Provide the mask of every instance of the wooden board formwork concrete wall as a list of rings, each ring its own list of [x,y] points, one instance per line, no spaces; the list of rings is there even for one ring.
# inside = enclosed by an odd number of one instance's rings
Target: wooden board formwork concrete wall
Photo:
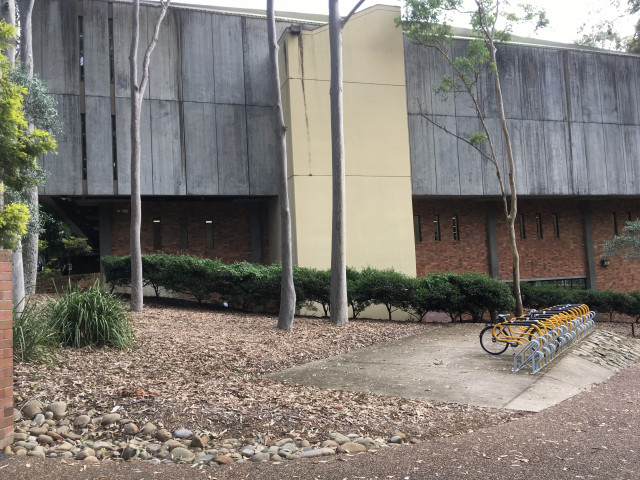
[[[498,67],[516,168],[516,186],[520,195],[640,195],[637,144],[640,126],[640,97],[638,93],[640,73],[640,56],[523,45],[500,45],[498,51]],[[451,136],[448,142],[444,139],[446,132],[430,124],[425,115],[448,129],[468,139],[474,131],[481,131],[480,125],[471,121],[471,117],[476,117],[473,104],[461,94],[454,98],[441,99],[435,92],[445,75],[450,75],[449,67],[435,50],[422,48],[405,39],[404,48],[413,195],[496,195],[500,193],[493,165],[463,142]],[[482,76],[473,88],[481,101],[481,107],[493,138],[504,183],[507,187],[506,159],[495,103],[495,86],[491,77]],[[456,40],[452,50],[454,56],[464,55],[467,40]]]
[[[275,195],[277,190],[272,112],[269,106],[272,96],[268,80],[269,71],[266,21],[262,19],[171,7],[163,23],[150,68],[150,79],[142,111],[142,140],[141,191],[143,195]],[[66,131],[59,139],[61,157],[46,156],[43,161],[52,171],[52,177],[43,191],[49,194],[128,195],[130,191],[130,93],[129,60],[132,18],[130,5],[99,0],[43,0],[34,6],[34,43],[36,71],[48,82],[54,94],[67,96],[58,108]],[[141,76],[143,57],[160,9],[144,4],[140,10],[140,45],[138,53],[138,69]],[[82,182],[82,138],[80,115],[86,111],[87,180],[84,192]],[[114,179],[111,117],[114,113],[116,127],[116,189]],[[84,82],[80,79],[80,50],[79,19],[82,15]],[[113,24],[113,81],[111,85],[109,30],[110,11]],[[277,22],[278,36],[290,23]]]

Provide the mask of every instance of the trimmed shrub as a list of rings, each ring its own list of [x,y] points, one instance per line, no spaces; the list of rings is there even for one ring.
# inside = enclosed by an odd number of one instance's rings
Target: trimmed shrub
[[[347,267],[346,273],[347,281],[347,289],[348,303],[352,310],[353,316],[354,319],[368,307],[372,302],[369,292],[363,287],[360,281],[361,275],[357,270]]]
[[[144,286],[151,285],[154,290],[156,297],[159,297],[159,291],[160,287],[165,287],[171,281],[166,277],[170,275],[172,258],[170,255],[162,254],[146,254],[142,256],[143,284]]]
[[[18,315],[14,309],[13,314],[13,355],[16,362],[35,362],[53,360],[55,357],[54,349],[58,346],[58,340],[56,332],[49,324],[45,315],[43,315],[43,306],[34,302],[32,299],[25,299],[24,308],[22,314]]]
[[[221,293],[220,288],[224,281],[223,276],[225,267],[220,261],[187,256],[167,256],[167,260],[164,266],[163,274],[161,274],[159,279],[160,285],[174,292],[193,296],[200,303],[210,298],[213,293]]]
[[[313,303],[320,304],[323,310],[323,316],[328,317],[330,310],[330,270],[320,270],[309,268],[294,266],[294,283],[296,290],[297,300],[297,304],[313,308]]]
[[[92,345],[101,346],[109,346],[121,349],[130,347],[134,341],[133,330],[130,315],[119,298],[112,294],[101,290],[99,282],[95,282],[93,286],[86,289],[74,287],[70,284],[66,292],[57,300],[49,299],[43,313],[47,322],[55,331],[59,342],[63,345],[79,348]]]
[[[412,294],[405,311],[413,318],[420,322],[428,311],[439,311],[447,313],[451,318],[451,306],[458,303],[460,295],[459,291],[452,285],[444,275],[438,274],[431,274],[424,277],[412,279],[413,285]]]
[[[390,269],[383,270],[379,270],[368,267],[361,271],[359,278],[359,288],[368,293],[371,303],[384,305],[387,310],[389,320],[392,320],[392,313],[398,310],[406,311],[410,302],[414,285],[411,278],[403,274]]]
[[[131,280],[131,269],[130,256],[116,257],[108,256],[101,259],[104,273],[105,281],[112,285],[111,293],[115,287],[117,286],[124,287],[129,287]],[[144,261],[143,263],[143,276],[144,274]]]

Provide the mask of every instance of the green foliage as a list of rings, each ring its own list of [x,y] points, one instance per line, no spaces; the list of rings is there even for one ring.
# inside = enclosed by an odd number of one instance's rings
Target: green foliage
[[[44,207],[41,206],[39,211],[40,225],[40,232],[39,242],[44,242],[43,246],[39,247],[39,253],[44,257],[46,262],[52,270],[59,272],[62,267],[68,260],[70,256],[77,256],[86,254],[92,251],[87,239],[82,237],[77,237],[73,235],[70,228]]]
[[[627,259],[634,260],[640,260],[640,220],[633,221],[628,221],[626,225],[619,236],[615,236],[613,239],[606,242],[603,249],[603,257],[622,256]]]
[[[372,300],[368,291],[361,280],[361,275],[357,270],[347,267],[346,273],[347,279],[347,293],[349,305],[352,309],[354,319],[368,307],[372,304]]]
[[[296,301],[298,305],[312,306],[310,304],[315,303],[321,305],[324,317],[328,317],[330,310],[330,270],[320,270],[309,268],[294,266],[294,285],[296,289]]]
[[[131,277],[131,265],[130,256],[125,256],[121,257],[104,257],[101,259],[105,280],[108,283],[112,285],[112,292],[114,287],[125,287],[130,285]],[[143,271],[144,269],[144,260],[147,256],[143,254]]]
[[[20,237],[26,233],[27,229],[27,224],[29,217],[29,211],[27,206],[19,203],[10,203],[2,210],[0,210],[0,246],[10,249],[14,249]]]
[[[108,346],[123,349],[131,347],[134,340],[134,335],[130,314],[120,299],[111,293],[102,291],[98,281],[92,286],[86,289],[69,285],[65,293],[57,300],[49,300],[44,312],[49,324],[56,332],[59,342],[63,345],[78,348],[88,346]]]
[[[360,288],[367,292],[372,303],[382,305],[387,309],[389,321],[392,319],[392,313],[397,310],[406,310],[411,298],[413,287],[413,283],[410,278],[403,274],[395,271],[391,269],[379,270],[367,267],[360,274],[359,282]]]
[[[633,291],[628,293],[627,299],[620,313],[627,315],[634,318],[635,322],[640,322],[640,292],[636,291]]]
[[[78,255],[84,253],[89,253],[93,250],[88,244],[88,239],[79,237],[70,236],[67,238],[62,238],[61,242],[65,249],[68,255]]]
[[[55,349],[58,345],[58,341],[56,332],[50,325],[45,315],[43,315],[43,308],[32,300],[26,299],[23,311],[19,316],[14,309],[13,316],[13,354],[15,362],[32,362],[49,361],[55,359]]]
[[[406,310],[416,321],[421,321],[427,312],[434,311],[439,311],[447,313],[453,319],[453,312],[461,297],[461,292],[450,283],[447,275],[436,273],[412,280],[414,284],[411,297],[406,306]]]

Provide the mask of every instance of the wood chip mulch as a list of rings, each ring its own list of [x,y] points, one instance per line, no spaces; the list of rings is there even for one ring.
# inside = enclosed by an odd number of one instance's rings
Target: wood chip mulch
[[[215,437],[253,438],[298,435],[311,439],[325,437],[330,431],[388,437],[396,430],[415,437],[429,438],[459,434],[517,419],[525,414],[520,412],[361,393],[283,384],[264,378],[265,374],[379,343],[426,331],[433,327],[427,324],[357,320],[344,327],[336,327],[326,319],[297,317],[291,335],[275,329],[277,318],[273,316],[160,305],[150,305],[135,317],[137,345],[130,352],[107,349],[64,349],[59,354],[59,362],[52,365],[18,364],[14,365],[16,406],[31,398],[38,398],[44,403],[57,400],[67,401],[71,415],[96,411],[99,415],[115,408],[122,414],[140,422],[149,421],[169,429],[182,428],[204,431]]]

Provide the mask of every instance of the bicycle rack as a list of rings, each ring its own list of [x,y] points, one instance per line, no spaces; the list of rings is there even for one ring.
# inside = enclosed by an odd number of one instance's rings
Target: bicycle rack
[[[514,355],[513,364],[513,372],[515,373],[531,362],[532,374],[536,373],[562,353],[589,334],[593,328],[596,312],[589,311],[587,305],[563,305],[558,306],[515,319],[514,323],[520,320],[532,321],[539,320],[542,327],[546,328],[546,332],[532,339],[524,345],[522,349]]]

